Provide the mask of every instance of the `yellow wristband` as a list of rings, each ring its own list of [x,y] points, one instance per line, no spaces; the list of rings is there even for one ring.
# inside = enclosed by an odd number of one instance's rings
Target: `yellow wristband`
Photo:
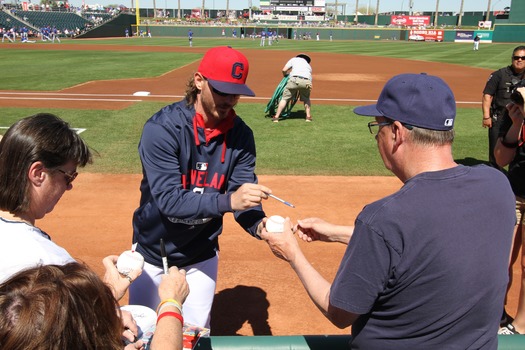
[[[157,314],[158,314],[160,309],[164,304],[170,302],[168,303],[173,303],[181,312],[182,314],[182,307],[180,303],[174,299],[168,299],[164,300],[158,305],[157,310]]]

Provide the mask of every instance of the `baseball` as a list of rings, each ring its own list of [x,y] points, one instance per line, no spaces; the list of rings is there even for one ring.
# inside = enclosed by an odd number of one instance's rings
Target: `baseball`
[[[128,275],[132,270],[142,270],[144,264],[144,260],[143,256],[139,253],[135,251],[127,250],[122,253],[119,257],[116,265],[119,272],[124,275]]]
[[[278,215],[273,215],[275,216],[270,216],[266,222],[265,226],[267,231],[270,232],[275,233],[279,233],[283,232],[283,227],[285,219],[282,217]]]

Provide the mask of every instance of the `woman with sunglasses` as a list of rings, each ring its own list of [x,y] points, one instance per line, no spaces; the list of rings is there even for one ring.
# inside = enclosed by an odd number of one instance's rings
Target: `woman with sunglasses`
[[[10,127],[0,142],[0,233],[0,267],[0,282],[6,279],[20,270],[42,264],[63,264],[74,261],[67,251],[54,243],[50,236],[35,226],[36,220],[42,219],[47,213],[51,212],[64,193],[73,188],[72,182],[77,176],[77,166],[83,167],[92,161],[92,155],[87,145],[63,120],[51,114],[40,113],[20,120]]]
[[[75,261],[66,250],[53,242],[48,234],[36,226],[36,221],[43,218],[48,213],[52,211],[64,193],[73,188],[72,183],[78,174],[77,167],[83,167],[92,161],[92,155],[87,145],[82,139],[66,122],[54,115],[46,113],[40,113],[20,120],[10,127],[0,141],[0,284],[19,271],[42,265],[64,265]],[[127,276],[119,275],[115,265],[118,256],[106,257],[114,264],[103,263],[109,271],[104,277],[105,282],[110,286],[116,299],[120,299],[125,293],[131,282],[139,276],[142,271],[133,271]],[[128,327],[137,334],[137,329],[130,314],[126,313],[122,320],[123,326]],[[132,337],[127,333],[126,338]]]

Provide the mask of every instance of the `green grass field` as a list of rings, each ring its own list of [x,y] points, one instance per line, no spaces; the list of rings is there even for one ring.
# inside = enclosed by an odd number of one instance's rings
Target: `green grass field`
[[[274,125],[264,118],[265,103],[247,103],[241,102],[235,110],[254,131],[257,145],[257,174],[317,175],[391,175],[384,168],[373,137],[368,131],[366,119],[355,117],[352,106],[336,106],[314,105],[315,123],[306,123],[300,119]],[[105,51],[60,51],[10,49],[2,51],[3,70],[0,82],[1,90],[56,90],[91,80],[106,79],[139,78],[159,75],[200,58],[198,54],[159,52]],[[137,145],[144,122],[166,103],[141,102],[121,111],[54,109],[45,111],[57,114],[75,127],[88,129],[81,135],[98,154],[93,164],[84,171],[106,173],[140,173],[140,164],[137,153]],[[514,44],[484,44],[478,52],[471,51],[471,44],[442,43],[427,43],[394,41],[368,42],[360,41],[328,42],[281,40],[278,44],[263,50],[313,51],[404,58],[496,69],[509,64]],[[458,109],[454,155],[459,163],[472,164],[487,162],[487,131],[480,126],[480,109]],[[77,45],[92,44],[170,46],[187,46],[186,38],[154,38],[150,39],[70,40],[65,42]],[[259,49],[259,41],[249,39],[204,39],[194,38],[194,47],[210,47],[220,45],[231,45],[236,48]],[[5,108],[0,111],[0,127],[7,127],[20,118],[43,111],[41,109]],[[471,87],[481,92],[482,86]],[[293,110],[303,110],[300,105]]]

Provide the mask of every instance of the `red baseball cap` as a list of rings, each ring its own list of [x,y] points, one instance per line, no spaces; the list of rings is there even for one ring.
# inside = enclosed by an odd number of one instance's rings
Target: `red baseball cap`
[[[249,64],[247,59],[243,54],[229,46],[217,47],[211,49],[206,52],[199,66],[198,70],[208,81],[211,86],[222,93],[240,95],[255,96],[255,94],[245,83],[248,76],[249,68]]]

